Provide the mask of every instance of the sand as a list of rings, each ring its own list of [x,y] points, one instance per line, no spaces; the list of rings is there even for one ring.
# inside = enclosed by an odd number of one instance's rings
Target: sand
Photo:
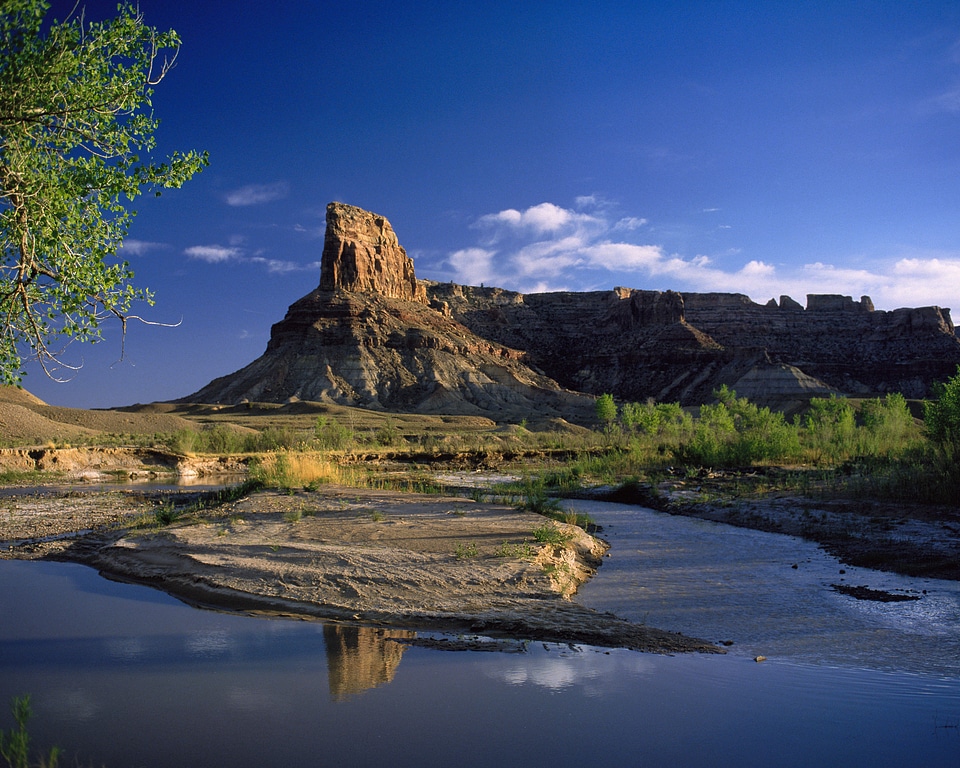
[[[111,578],[152,585],[194,604],[210,608],[447,633],[446,647],[471,647],[475,635],[585,644],[662,653],[689,651],[720,652],[713,644],[641,625],[586,608],[568,599],[599,567],[608,545],[579,528],[506,506],[453,497],[325,487],[318,491],[263,491],[163,527],[131,527],[154,513],[158,500],[131,493],[98,492],[7,495],[0,499],[0,538],[3,557],[59,559],[89,564]],[[559,544],[542,544],[535,539],[534,530],[545,526],[557,529]],[[43,535],[52,541],[26,540]]]

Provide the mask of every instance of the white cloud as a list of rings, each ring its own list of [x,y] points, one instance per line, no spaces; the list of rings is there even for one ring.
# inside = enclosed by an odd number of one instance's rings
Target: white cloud
[[[190,258],[206,262],[210,264],[239,263],[253,264],[265,267],[268,273],[281,275],[304,271],[314,271],[319,272],[320,264],[315,261],[304,264],[287,260],[273,259],[262,256],[257,253],[250,255],[239,247],[230,247],[218,245],[194,246],[185,249],[184,253]]]
[[[684,291],[743,293],[761,304],[785,294],[805,305],[807,294],[842,294],[858,299],[867,294],[879,309],[934,305],[960,308],[960,252],[893,254],[887,259],[877,259],[867,268],[815,262],[786,267],[755,258],[733,268],[720,266],[708,256],[671,253],[661,244],[641,241],[646,219],[615,213],[616,205],[590,196],[577,198],[576,205],[597,205],[591,216],[547,202],[523,210],[509,209],[479,217],[476,224],[485,245],[497,244],[497,248],[475,247],[458,250],[446,259],[455,282],[476,285],[482,283],[524,292],[555,290],[595,290],[616,285]],[[716,256],[728,264],[740,253],[736,247]]]
[[[268,272],[272,274],[288,274],[293,272],[306,271],[315,271],[319,272],[320,266],[320,262],[313,262],[305,264],[284,260],[271,259],[257,256],[247,259],[248,262],[262,265],[266,267]]]
[[[295,224],[292,229],[297,233],[305,235],[310,238],[321,239],[324,237],[326,229],[325,224],[313,227],[309,227],[299,224]]]
[[[663,252],[659,245],[638,245],[627,243],[606,241],[585,249],[589,262],[593,265],[612,271],[626,270],[631,271],[642,269],[654,270],[663,260]]]
[[[143,256],[151,251],[166,248],[165,244],[153,242],[137,240],[137,239],[128,238],[123,241],[120,249],[124,255]]]
[[[239,257],[241,252],[238,248],[215,245],[208,246],[196,246],[188,247],[184,252],[188,257],[210,263],[221,263],[235,259]]]
[[[480,248],[467,248],[451,254],[448,260],[456,273],[458,282],[469,285],[481,285],[496,277],[492,264],[496,252]]]
[[[241,187],[228,193],[225,198],[228,205],[233,206],[248,206],[266,203],[286,197],[289,191],[289,185],[285,182],[277,182],[270,184],[252,184]]]
[[[625,217],[616,222],[613,228],[614,231],[620,230],[631,231],[635,230],[647,225],[648,221],[646,218],[632,217]]]
[[[507,209],[495,214],[489,214],[481,217],[478,221],[479,226],[494,228],[504,225],[514,229],[523,229],[539,235],[567,228],[591,224],[598,221],[594,217],[569,210],[548,202],[544,202],[521,211],[514,209]]]

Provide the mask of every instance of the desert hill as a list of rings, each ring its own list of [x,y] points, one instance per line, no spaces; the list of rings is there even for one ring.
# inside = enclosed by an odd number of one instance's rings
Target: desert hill
[[[214,381],[180,402],[236,404],[243,401],[282,402],[299,399],[391,411],[487,415],[502,422],[534,415],[561,416],[571,421],[590,421],[592,397],[609,391],[621,400],[677,401],[689,406],[710,400],[712,391],[723,383],[760,402],[784,408],[830,392],[866,398],[896,391],[913,398],[928,396],[932,382],[948,378],[960,363],[960,344],[948,310],[936,307],[878,312],[868,297],[809,295],[806,308],[786,295],[761,306],[742,294],[680,293],[617,288],[611,291],[522,294],[501,289],[417,280],[411,260],[385,217],[337,202],[328,206],[319,287],[292,305],[282,321],[274,325],[265,354],[243,369]]]
[[[26,390],[10,386],[1,386],[0,391],[0,440],[12,444],[27,442],[43,443],[49,441],[74,441],[102,433],[133,434],[171,433],[184,429],[195,429],[197,424],[172,413],[144,412],[113,410],[91,410],[53,406],[49,405]]]

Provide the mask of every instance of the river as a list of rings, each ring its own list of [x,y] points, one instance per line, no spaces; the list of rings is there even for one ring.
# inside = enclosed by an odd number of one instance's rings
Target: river
[[[403,645],[410,632],[280,619],[267,619],[197,610],[153,589],[107,581],[83,565],[0,560],[0,702],[30,692],[35,715],[29,730],[36,743],[64,747],[69,763],[121,766],[408,765],[581,765],[585,763],[662,766],[960,766],[960,590],[954,582],[912,579],[847,567],[798,539],[610,504],[571,502],[591,513],[612,545],[610,558],[576,598],[586,604],[660,627],[730,644],[727,656],[660,656],[615,650],[515,642],[503,653],[444,652]],[[857,600],[832,588],[841,582],[920,598],[890,603]],[[2,712],[0,728],[12,725]]]

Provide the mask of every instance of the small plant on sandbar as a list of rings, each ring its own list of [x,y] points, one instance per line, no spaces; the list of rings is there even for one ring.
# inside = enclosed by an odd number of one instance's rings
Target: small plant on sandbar
[[[472,543],[466,543],[458,542],[455,546],[454,554],[456,559],[459,560],[474,558],[478,556],[479,554],[476,544]]]
[[[531,559],[536,556],[536,551],[533,545],[529,541],[515,542],[504,541],[496,549],[494,553],[496,557],[507,558]]]
[[[533,530],[533,535],[536,540],[542,544],[561,545],[572,539],[570,533],[549,523],[544,524]]]
[[[156,523],[162,526],[170,525],[183,515],[183,509],[178,509],[174,503],[168,500],[164,503],[155,511],[154,515]]]

